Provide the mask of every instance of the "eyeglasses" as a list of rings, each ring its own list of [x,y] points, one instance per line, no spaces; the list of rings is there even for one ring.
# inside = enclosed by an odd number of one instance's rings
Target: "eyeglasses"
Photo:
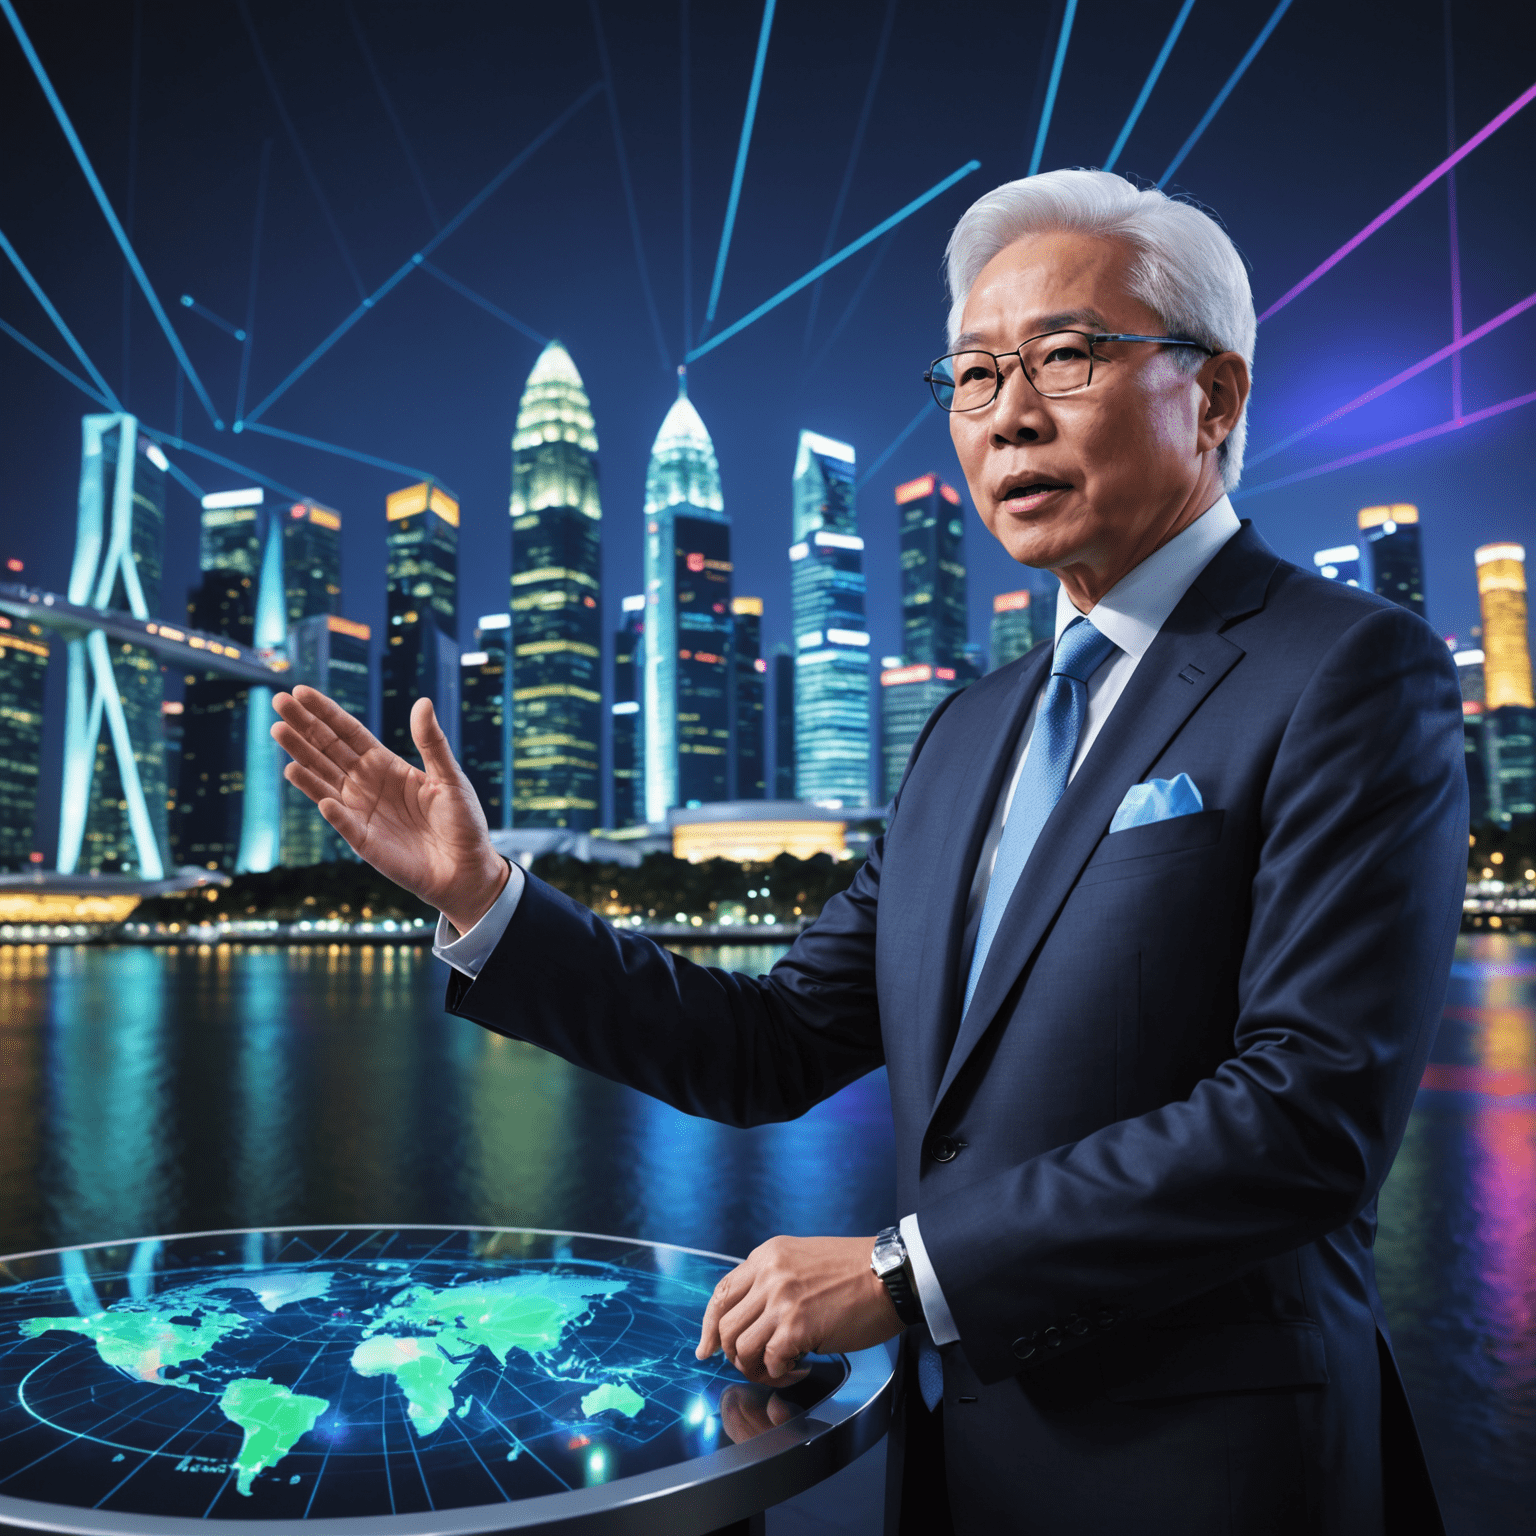
[[[1012,351],[998,354],[980,350],[959,351],[936,359],[923,374],[939,407],[950,412],[974,411],[990,405],[1001,391],[1003,358],[1015,355],[1021,360],[1024,375],[1036,392],[1046,398],[1058,398],[1087,389],[1092,384],[1096,344],[1108,342],[1133,342],[1195,348],[1209,356],[1219,355],[1212,349],[1187,338],[1063,330],[1028,339]]]

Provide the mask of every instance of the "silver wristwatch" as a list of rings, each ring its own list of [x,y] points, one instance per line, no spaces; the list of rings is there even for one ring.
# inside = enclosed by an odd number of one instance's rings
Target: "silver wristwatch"
[[[877,1235],[871,1259],[871,1269],[884,1285],[900,1321],[907,1327],[923,1321],[923,1314],[917,1294],[907,1249],[897,1225],[885,1229]]]

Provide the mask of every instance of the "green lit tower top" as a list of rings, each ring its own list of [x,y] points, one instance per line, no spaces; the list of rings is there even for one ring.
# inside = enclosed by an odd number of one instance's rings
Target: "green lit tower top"
[[[590,829],[597,824],[600,801],[601,664],[602,634],[600,599],[601,513],[595,423],[581,377],[564,345],[554,340],[540,353],[521,397],[512,447],[512,758],[512,825]]]
[[[731,646],[731,575],[729,520],[725,514],[718,462],[709,433],[687,394],[685,369],[679,368],[679,391],[654,440],[646,481],[644,559],[644,698],[645,810],[647,822],[661,822],[674,805],[725,798],[729,760],[729,681]]]

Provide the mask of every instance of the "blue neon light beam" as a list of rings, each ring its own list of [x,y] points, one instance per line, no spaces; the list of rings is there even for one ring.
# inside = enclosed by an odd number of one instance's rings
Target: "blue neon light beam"
[[[672,367],[656,303],[642,241],[635,195],[623,137],[609,55],[597,0],[590,0],[590,10],[606,89],[611,127],[641,284],[663,373],[671,373]]]
[[[1038,173],[1054,107],[1077,6],[1077,0],[1067,0],[1040,121],[1030,162],[1028,174],[1032,176]]]
[[[101,184],[67,113],[10,0],[0,0],[0,5],[85,177],[130,269],[175,355],[215,428],[222,431],[224,425],[155,292]]]
[[[774,15],[776,0],[765,0],[758,44],[725,217],[701,338],[706,335],[717,311],[747,160]]]
[[[1105,172],[1112,171],[1146,105],[1196,0],[1183,0],[1180,10],[1157,56],[1150,72],[1102,168]]]
[[[120,411],[124,409],[115,394],[95,366],[4,233],[0,231],[0,248],[8,258],[54,326],[99,389],[100,395],[111,410]],[[58,367],[46,354],[38,353],[53,366]]]
[[[255,408],[234,423],[237,432],[252,424],[371,309],[416,267],[423,265],[428,255],[440,245],[496,191],[528,159],[541,148],[573,117],[604,88],[600,81],[591,86],[517,155],[428,242],[367,297],[273,390]],[[10,0],[0,0],[1,6]]]
[[[875,278],[894,240],[894,231],[886,235],[877,246],[854,291],[829,333],[819,352],[806,369],[807,376],[815,372],[831,353],[838,339]]]
[[[939,409],[936,403],[931,397],[888,446],[870,465],[859,479],[856,488],[861,491],[907,440],[928,416]]]
[[[304,501],[312,499],[304,493],[288,486],[257,470],[186,440],[178,435],[141,423],[141,430],[163,446],[193,455],[243,476],[248,482],[261,485],[292,501]]]
[[[1293,0],[1280,0],[1262,30],[1220,90],[1209,108],[1179,150],[1156,184],[1159,189],[1164,188],[1210,124],[1289,8]]]
[[[272,141],[269,137],[263,143],[259,172],[246,317],[236,399],[235,418],[237,422],[243,418],[253,341],[262,230],[271,159]]]
[[[547,345],[550,338],[543,335],[430,262],[425,260],[421,264],[422,270],[520,333],[540,346]]]
[[[245,330],[237,327],[194,299],[191,295],[183,294],[180,301],[182,305],[209,321],[234,339],[243,342],[247,336]]]
[[[4,320],[0,318],[0,329],[33,355],[43,362],[106,410],[121,410],[121,405],[114,399],[110,401],[104,398],[89,384]]]
[[[727,328],[689,352],[685,360],[692,362],[715,348],[772,310],[918,211],[951,187],[980,168],[981,161],[971,160],[862,236],[849,244]]]
[[[338,456],[378,468],[405,474],[420,480],[437,479],[428,472],[361,452],[267,425],[247,422],[246,426],[248,430]]]

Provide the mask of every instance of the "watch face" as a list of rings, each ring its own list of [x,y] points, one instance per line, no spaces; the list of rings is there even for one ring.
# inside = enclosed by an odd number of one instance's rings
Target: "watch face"
[[[905,1259],[904,1247],[898,1241],[884,1240],[875,1247],[872,1257],[872,1267],[880,1278],[900,1268]]]

